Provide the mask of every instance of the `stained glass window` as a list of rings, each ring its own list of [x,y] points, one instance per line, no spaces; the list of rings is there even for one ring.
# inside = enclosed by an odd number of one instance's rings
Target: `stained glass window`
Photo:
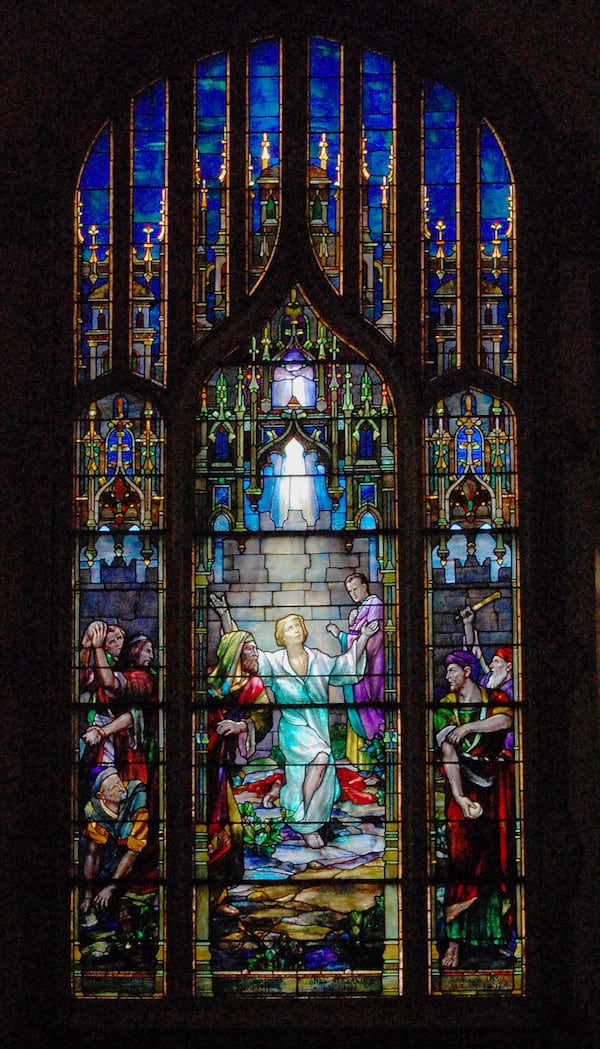
[[[432,378],[460,365],[460,237],[458,196],[459,184],[458,105],[454,92],[439,83],[426,81],[423,95],[423,242],[424,246],[423,299],[422,303],[425,376]]]
[[[509,379],[516,379],[515,272],[515,192],[514,185],[502,145],[487,121],[483,121],[480,130],[479,170],[480,252],[479,309],[481,367]]]
[[[228,60],[226,55],[218,54],[197,62],[195,79],[196,95],[196,156],[194,202],[195,228],[195,331],[197,339],[224,319],[228,311],[228,265],[229,243],[228,190]]]
[[[140,997],[158,995],[164,991],[163,799],[162,786],[164,638],[163,495],[164,461],[162,420],[151,403],[119,394],[92,402],[77,425],[76,538],[74,573],[75,617],[75,653],[73,680],[76,761],[73,842],[73,984],[75,996]]]
[[[75,336],[76,342],[76,378],[80,382],[92,379],[110,370],[112,362],[111,351],[112,311],[112,129],[107,125],[99,134],[90,149],[81,173],[76,194]]]
[[[521,723],[518,517],[515,418],[510,406],[480,391],[470,389],[438,401],[426,422],[426,501],[428,530],[426,596],[428,637],[428,747],[430,767],[430,909],[431,991],[445,994],[484,993],[517,993],[521,991],[524,935],[521,876]]]
[[[342,49],[337,42],[315,38],[310,41],[309,122],[308,218],[312,244],[318,260],[328,278],[338,291],[341,287],[341,239],[343,192],[342,163],[342,68]]]
[[[131,292],[131,360],[133,371],[144,377],[162,383],[165,377],[166,344],[167,272],[166,238],[167,228],[167,85],[165,80],[155,83],[136,96],[132,104],[131,151],[132,155],[131,216],[132,248]]]
[[[363,203],[361,227],[362,259],[362,314],[391,339],[394,327],[395,287],[396,149],[394,135],[396,124],[394,71],[392,61],[380,55],[366,51],[363,58],[362,99],[362,117],[363,139],[361,169]]]
[[[296,288],[268,325],[269,338],[254,339],[210,379],[202,392],[198,423],[198,541],[196,559],[197,730],[197,986],[199,993],[398,994],[400,988],[397,777],[398,749],[395,506],[389,473],[393,470],[394,412],[381,376],[329,330]]]
[[[76,997],[162,997],[167,991],[166,957],[176,956],[175,986],[192,985],[180,968],[184,950],[167,951],[165,860],[171,839],[191,863],[185,919],[195,995],[401,996],[408,975],[434,996],[520,994],[524,988],[522,695],[516,413],[516,196],[507,153],[488,121],[460,112],[457,93],[433,79],[397,94],[396,62],[359,44],[316,38],[307,40],[307,68],[294,67],[284,39],[268,38],[198,57],[186,77],[154,82],[131,98],[130,110],[99,130],[83,164],[75,195],[75,378],[82,385],[74,419],[72,982]],[[403,344],[395,344],[399,305],[396,261],[402,251],[419,286],[422,322],[402,320]],[[187,292],[180,294],[186,264],[171,245],[176,294],[167,299],[168,169],[172,169],[173,230],[189,230]],[[401,801],[407,783],[421,817],[423,850],[404,848]],[[166,833],[165,796],[175,780],[193,785],[189,812]],[[203,343],[195,358],[173,337],[176,383],[167,378],[167,305],[177,320],[170,329]],[[297,99],[304,87],[306,123],[282,125],[286,86]],[[421,601],[425,651],[410,651],[415,606],[405,596],[411,587]],[[424,934],[405,965],[403,936],[409,911]],[[414,156],[404,149],[400,185],[397,134],[399,125],[414,134]],[[420,763],[402,745],[417,723],[425,760]],[[178,707],[175,728],[165,717],[174,664]],[[301,177],[282,178],[282,158],[300,158]],[[165,516],[165,489],[183,492],[174,517]],[[472,267],[461,268],[461,199],[465,241],[473,250]],[[165,418],[176,433],[171,460],[165,458]],[[169,155],[171,98],[179,159]],[[166,765],[170,734],[176,740],[178,769]],[[423,563],[411,538],[424,525]],[[420,409],[408,374],[421,376]],[[166,562],[175,579],[175,597],[166,591]],[[294,217],[283,240],[281,214]],[[343,237],[348,293],[342,288]],[[422,478],[414,454],[423,444]],[[343,177],[344,144],[352,161]]]
[[[248,284],[252,289],[270,261],[277,239],[280,221],[281,157],[280,152],[281,115],[280,78],[280,45],[278,39],[254,43],[249,50],[248,69],[248,226],[249,251]]]

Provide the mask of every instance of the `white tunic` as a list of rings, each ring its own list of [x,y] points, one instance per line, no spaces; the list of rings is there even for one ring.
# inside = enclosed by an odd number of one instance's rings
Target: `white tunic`
[[[308,657],[307,674],[301,677],[291,666],[286,649],[273,652],[259,651],[259,673],[265,684],[271,689],[281,714],[279,726],[279,744],[284,755],[286,781],[280,796],[282,808],[289,814],[288,825],[303,834],[317,830],[330,819],[333,803],[340,792],[330,743],[328,701],[329,687],[355,684],[364,676],[366,662],[364,653],[357,661],[355,645],[350,650],[337,656],[331,656],[318,650],[305,647]],[[322,781],[310,800],[308,811],[304,811],[303,787],[307,767],[320,754],[327,755],[327,766]]]

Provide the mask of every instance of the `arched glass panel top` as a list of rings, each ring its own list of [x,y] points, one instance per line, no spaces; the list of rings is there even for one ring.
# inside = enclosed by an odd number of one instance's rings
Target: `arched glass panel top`
[[[498,135],[484,118],[470,135],[461,127],[459,98],[451,88],[430,79],[423,84],[421,112],[421,260],[422,356],[424,375],[429,380],[461,367],[467,357],[484,370],[512,381],[516,380],[516,193],[508,159]],[[360,88],[352,91],[345,78],[345,49],[339,41],[311,37],[308,50],[306,156],[307,238],[327,280],[337,292],[344,292],[343,259],[351,257],[344,230],[352,231],[359,270],[355,286],[359,314],[392,342],[397,322],[398,257],[412,246],[398,244],[398,229],[410,227],[406,195],[398,192],[398,121],[411,115],[398,112],[396,64],[384,55],[364,50],[359,56]],[[231,315],[231,272],[244,273],[244,288],[251,293],[259,287],[277,250],[282,212],[282,157],[287,136],[298,136],[298,127],[282,127],[283,51],[279,38],[254,41],[245,52],[246,93],[236,104],[245,121],[245,148],[231,157],[231,57],[226,51],[201,58],[194,67],[194,168],[190,201],[193,224],[193,335],[200,340]],[[162,384],[166,382],[169,130],[169,84],[161,79],[136,95],[131,104],[131,194],[129,224],[131,229],[129,367],[140,376]],[[93,380],[113,367],[113,272],[119,285],[124,260],[112,258],[113,150],[111,131],[107,125],[93,143],[81,173],[76,196],[76,246],[75,333],[77,382]],[[465,213],[477,224],[479,244],[477,275],[464,272],[460,248]],[[474,199],[461,184],[461,158],[467,148],[478,155],[468,156],[469,170],[477,170],[476,215],[470,215]],[[343,171],[347,130],[358,146],[351,178]],[[245,222],[231,229],[231,201],[245,196]],[[476,286],[466,300],[477,303],[477,313],[463,318],[462,283]],[[463,330],[477,334],[478,350],[462,346]],[[355,201],[356,215],[347,213],[345,198]]]

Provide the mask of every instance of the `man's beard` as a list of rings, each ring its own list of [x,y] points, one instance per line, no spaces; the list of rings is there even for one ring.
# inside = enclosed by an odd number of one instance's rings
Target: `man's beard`
[[[501,670],[497,671],[490,671],[490,675],[486,687],[492,689],[500,689],[502,685],[507,679],[507,675],[506,671]]]

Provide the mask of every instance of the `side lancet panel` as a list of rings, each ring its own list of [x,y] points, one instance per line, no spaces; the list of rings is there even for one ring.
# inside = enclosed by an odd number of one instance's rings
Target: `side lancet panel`
[[[163,788],[164,610],[163,514],[164,438],[162,419],[151,403],[119,393],[91,402],[76,426],[74,582],[73,731],[73,990],[76,997],[146,997],[164,994],[164,792]]]
[[[439,400],[425,422],[426,576],[429,790],[430,893],[429,897],[430,987],[433,994],[521,994],[524,989],[525,926],[523,905],[521,691],[521,653],[516,420],[510,406],[478,390],[470,389]]]

